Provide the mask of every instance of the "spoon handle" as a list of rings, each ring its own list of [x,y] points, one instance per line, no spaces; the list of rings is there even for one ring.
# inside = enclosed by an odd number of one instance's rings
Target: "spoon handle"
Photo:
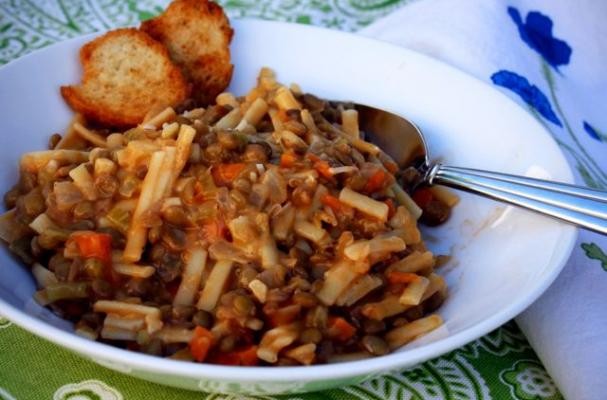
[[[450,167],[437,164],[430,169],[427,176],[427,181],[431,184],[439,184],[463,190],[538,212],[579,226],[603,234],[607,234],[607,192],[600,191],[568,184],[547,181],[538,179],[492,172],[456,167]]]

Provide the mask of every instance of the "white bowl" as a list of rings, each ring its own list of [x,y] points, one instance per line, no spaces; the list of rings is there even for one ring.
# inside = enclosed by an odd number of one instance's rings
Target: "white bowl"
[[[451,262],[441,270],[449,284],[450,296],[439,312],[446,322],[443,328],[393,354],[364,361],[306,367],[230,367],[175,361],[131,352],[81,338],[73,334],[71,326],[30,300],[36,287],[27,269],[14,260],[3,245],[0,254],[0,313],[25,329],[112,369],[151,381],[187,389],[252,394],[290,393],[316,390],[353,383],[395,369],[409,367],[457,348],[493,330],[525,309],[547,288],[561,270],[573,246],[577,231],[572,227],[487,200],[464,194],[447,225],[425,231],[426,240],[435,252],[453,255]],[[236,73],[230,89],[240,95],[253,86],[257,72],[263,66],[273,67],[282,83],[297,82],[306,91],[331,99],[346,99],[379,107],[408,116],[419,125],[428,137],[432,154],[453,165],[531,175],[571,182],[572,174],[557,145],[537,121],[505,96],[487,85],[448,66],[414,52],[354,35],[304,26],[258,21],[234,21],[235,39],[232,48]],[[63,131],[72,114],[59,95],[59,85],[77,82],[81,76],[76,53],[92,35],[60,43],[27,56],[0,69],[0,120],[3,124],[0,139],[0,189],[4,192],[16,182],[18,159],[22,153],[45,148],[49,134]]]

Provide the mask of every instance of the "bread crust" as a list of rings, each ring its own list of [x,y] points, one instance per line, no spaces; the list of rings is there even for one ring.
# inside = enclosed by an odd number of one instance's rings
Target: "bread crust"
[[[81,85],[61,86],[61,93],[66,102],[75,110],[83,114],[87,120],[106,126],[117,127],[129,127],[140,123],[146,114],[151,108],[160,104],[168,106],[176,106],[185,100],[190,95],[190,85],[179,68],[172,61],[166,48],[144,32],[133,28],[125,28],[111,31],[82,46],[80,53],[83,75]]]
[[[218,94],[225,90],[231,80],[233,69],[231,62],[229,45],[233,36],[233,32],[228,19],[219,5],[211,1],[205,0],[174,0],[162,14],[157,17],[142,23],[140,28],[152,37],[165,45],[172,59],[182,70],[187,78],[193,85],[192,97],[203,105],[212,103]]]

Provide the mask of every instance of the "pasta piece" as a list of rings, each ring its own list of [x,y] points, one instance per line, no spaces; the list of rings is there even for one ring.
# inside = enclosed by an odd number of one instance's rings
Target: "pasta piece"
[[[104,339],[111,340],[116,340],[129,341],[136,340],[137,336],[137,332],[114,327],[110,326],[106,326],[104,325],[99,335]]]
[[[411,273],[416,273],[422,270],[434,267],[434,258],[431,252],[428,251],[424,252],[415,251],[410,254],[404,258],[392,264],[387,268],[387,272],[391,271],[395,271]]]
[[[119,133],[113,133],[109,135],[108,135],[106,139],[107,148],[111,150],[115,150],[120,148],[124,146],[125,142],[125,138],[123,134]]]
[[[377,146],[371,143],[358,138],[354,138],[356,139],[351,140],[351,144],[358,150],[364,153],[367,153],[374,156],[376,156],[382,151]]]
[[[406,192],[399,185],[395,183],[391,187],[396,199],[401,205],[405,206],[414,219],[418,220],[422,213],[422,210]]]
[[[145,326],[145,322],[144,317],[135,315],[128,316],[124,316],[115,314],[107,314],[104,320],[104,327],[109,327],[116,328],[128,331],[137,331],[141,329]]]
[[[152,266],[142,266],[130,264],[113,263],[112,267],[114,271],[120,274],[143,279],[151,277],[155,272],[155,268]]]
[[[257,98],[250,106],[245,113],[240,123],[236,126],[236,130],[243,130],[247,124],[255,126],[259,123],[268,110],[268,105],[263,98]]]
[[[142,185],[141,192],[137,205],[133,215],[127,235],[127,241],[123,255],[124,262],[136,262],[141,258],[141,254],[147,238],[147,228],[142,224],[141,217],[146,212],[152,207],[154,198],[153,198],[157,180],[163,164],[165,153],[161,151],[153,152],[150,162],[149,168]]]
[[[98,339],[98,336],[97,331],[91,329],[86,326],[82,326],[84,327],[79,327],[74,330],[74,333],[80,336],[94,341]]]
[[[20,162],[20,166],[21,170],[35,173],[47,164],[50,160],[54,160],[60,164],[79,164],[88,161],[90,152],[74,150],[66,150],[62,149],[60,150],[53,150],[33,152],[27,153],[22,156]]]
[[[172,176],[164,196],[169,196],[175,183],[180,175],[190,156],[192,143],[196,133],[195,129],[187,125],[182,125],[180,129],[176,145],[176,153],[172,171]]]
[[[257,225],[261,230],[261,236],[259,246],[259,253],[261,260],[262,267],[268,269],[278,264],[279,258],[278,250],[274,238],[271,233],[269,225],[269,220],[268,215],[264,213],[257,214],[256,221]]]
[[[289,350],[285,352],[286,356],[295,360],[304,365],[311,365],[315,358],[316,344],[312,343],[307,343],[309,344],[304,344]]]
[[[294,231],[299,235],[307,239],[320,246],[325,244],[329,240],[329,236],[326,230],[315,225],[307,221],[303,220],[296,220],[294,224]]]
[[[287,203],[274,216],[272,219],[272,232],[274,237],[279,240],[287,240],[292,230],[295,220],[295,214],[296,216],[295,208],[290,204],[292,203]]]
[[[161,314],[159,308],[144,305],[111,300],[99,300],[94,303],[93,308],[95,312],[102,312],[108,314],[128,315],[130,314],[151,315],[160,318]]]
[[[258,300],[261,304],[266,302],[268,288],[267,288],[266,284],[261,281],[257,279],[255,279],[250,282],[248,286],[254,295]]]
[[[194,302],[194,298],[200,287],[200,283],[205,269],[207,258],[207,252],[201,248],[194,248],[189,252],[186,265],[182,275],[182,279],[177,292],[173,300],[173,305],[192,305]]]
[[[37,233],[42,234],[50,229],[60,230],[59,226],[55,222],[50,219],[46,213],[42,213],[35,218],[28,226]]]
[[[445,291],[447,287],[444,278],[437,274],[433,273],[428,276],[429,284],[424,293],[421,300],[422,302],[426,300],[436,293]]]
[[[344,253],[350,260],[359,261],[364,259],[368,256],[377,259],[381,257],[381,255],[402,251],[406,248],[406,245],[402,238],[391,236],[393,237],[379,237],[369,240],[360,240],[348,246],[344,249]],[[371,263],[373,263],[378,260],[372,260]]]
[[[236,127],[239,123],[241,121],[242,115],[240,108],[235,108],[229,112],[218,121],[215,125],[215,129],[220,130],[232,129]]]
[[[165,327],[159,331],[154,336],[159,339],[164,343],[189,343],[194,336],[193,330],[179,327]]]
[[[366,214],[374,217],[382,221],[387,221],[389,209],[387,204],[380,202],[369,197],[356,192],[346,187],[342,189],[339,195],[339,200],[346,204]]]
[[[277,91],[275,96],[273,100],[280,109],[286,111],[286,110],[295,109],[299,110],[302,108],[298,101],[295,98],[292,93],[287,87],[281,86]]]
[[[54,150],[69,149],[84,148],[86,147],[86,143],[77,133],[74,128],[75,123],[81,124],[85,124],[85,119],[83,115],[79,113],[76,113],[71,120],[65,133],[56,145],[55,144]]]
[[[166,139],[170,139],[176,137],[179,131],[179,123],[175,122],[173,122],[168,124],[164,123],[162,131],[161,134],[161,138]]]
[[[381,320],[401,313],[412,307],[399,302],[399,296],[389,294],[380,301],[378,302],[365,304],[362,309],[362,314],[368,318],[375,320]]]
[[[172,192],[172,182],[176,159],[176,147],[163,147],[164,156],[163,163],[156,180],[153,194],[152,195],[152,204],[155,205]]]
[[[58,280],[55,274],[51,271],[44,267],[38,263],[34,263],[32,267],[32,273],[39,287],[45,288],[50,284],[58,283]]]
[[[341,114],[342,126],[342,130],[352,138],[358,139],[360,138],[358,114],[358,110],[350,109],[348,110],[342,110]]]
[[[341,294],[358,275],[358,274],[352,266],[350,262],[345,260],[338,263],[326,272],[324,281],[322,287],[315,295],[326,305],[331,305],[335,303],[337,299]]]
[[[278,112],[276,109],[270,108],[268,112],[269,115],[275,132],[281,132],[283,129],[283,122],[280,117]]]
[[[272,329],[266,332],[261,339],[257,352],[257,356],[261,359],[269,363],[275,363],[278,359],[278,354],[281,350],[294,342],[299,336],[299,332],[301,329],[301,323],[297,322],[289,325],[280,326]]]
[[[235,97],[232,93],[226,92],[224,92],[219,94],[216,98],[216,102],[218,105],[225,106],[229,106],[233,108],[238,108],[240,105]]]
[[[115,173],[117,168],[116,164],[111,160],[106,158],[100,157],[95,160],[94,165],[94,175],[99,176],[105,174],[109,174],[111,175]]]
[[[375,275],[363,275],[354,281],[336,300],[335,304],[339,306],[350,306],[354,304],[371,292],[382,285],[382,279]]]
[[[391,349],[393,350],[406,344],[418,337],[431,331],[439,327],[443,323],[442,319],[439,315],[433,314],[432,315],[419,319],[389,331],[386,335],[386,339]]]
[[[97,190],[93,178],[87,169],[85,164],[80,164],[79,166],[69,171],[69,176],[73,179],[74,183],[82,193],[84,197],[88,200],[93,201],[97,199]]]
[[[210,312],[214,309],[223,291],[232,269],[233,262],[229,260],[219,260],[214,265],[201,293],[200,298],[197,304],[197,308]]]
[[[94,145],[95,147],[106,148],[107,144],[106,139],[102,136],[88,129],[79,123],[75,123],[73,127],[75,132],[81,137]]]
[[[428,287],[430,283],[429,279],[422,276],[418,276],[416,280],[407,285],[407,286],[403,291],[399,299],[400,303],[404,305],[408,305],[413,306],[420,304],[422,298]]]
[[[139,126],[145,129],[157,129],[163,125],[163,124],[172,120],[176,117],[176,113],[172,107],[167,107],[160,112],[153,116],[148,119],[145,117],[143,123]]]

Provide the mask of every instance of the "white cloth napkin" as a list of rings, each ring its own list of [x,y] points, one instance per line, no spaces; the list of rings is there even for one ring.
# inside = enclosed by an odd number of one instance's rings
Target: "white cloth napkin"
[[[607,190],[607,23],[607,2],[592,0],[512,0],[508,1],[484,0],[424,0],[409,5],[364,29],[360,33],[413,49],[448,63],[494,85],[535,114],[560,144],[576,174],[577,183]],[[582,230],[580,238],[566,267],[557,280],[541,298],[516,319],[518,323],[566,398],[571,399],[607,399],[607,238]]]

